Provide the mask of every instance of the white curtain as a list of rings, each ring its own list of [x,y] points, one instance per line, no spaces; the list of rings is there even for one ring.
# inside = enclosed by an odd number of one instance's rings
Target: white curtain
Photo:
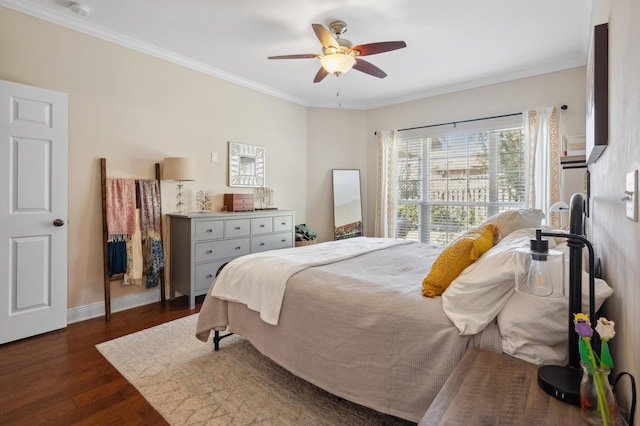
[[[377,194],[374,237],[395,238],[396,216],[395,171],[396,165],[396,131],[392,130],[385,130],[376,132],[377,137],[378,155]]]
[[[553,214],[553,222],[549,217],[549,209],[553,203],[560,201],[560,171],[559,114],[556,106],[538,109],[523,112],[525,137],[526,191],[527,207],[541,209],[547,218],[546,223],[555,227],[559,226],[558,214]]]

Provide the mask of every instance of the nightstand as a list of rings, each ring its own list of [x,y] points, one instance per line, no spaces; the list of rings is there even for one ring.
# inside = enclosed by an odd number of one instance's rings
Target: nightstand
[[[537,366],[507,355],[469,348],[419,423],[420,426],[453,425],[584,425],[579,407],[567,404],[555,399],[543,391],[537,384]]]

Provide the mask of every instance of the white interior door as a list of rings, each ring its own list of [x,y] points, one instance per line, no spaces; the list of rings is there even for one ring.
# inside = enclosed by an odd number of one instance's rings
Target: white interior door
[[[0,344],[65,327],[67,323],[67,201],[68,99],[67,94],[0,80]]]

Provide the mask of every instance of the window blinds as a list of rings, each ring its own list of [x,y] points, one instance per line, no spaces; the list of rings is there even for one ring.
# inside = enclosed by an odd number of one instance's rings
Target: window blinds
[[[465,231],[476,226],[492,215],[504,210],[524,205],[525,178],[524,163],[524,138],[522,125],[481,131],[453,132],[441,135],[418,136],[414,134],[401,135],[398,142],[397,170],[398,220],[398,237],[416,239],[426,243],[446,244]]]

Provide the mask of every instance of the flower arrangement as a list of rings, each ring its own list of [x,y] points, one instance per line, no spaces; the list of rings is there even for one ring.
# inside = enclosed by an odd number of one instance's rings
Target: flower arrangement
[[[591,343],[591,339],[593,335],[593,330],[588,315],[582,313],[574,314],[574,321],[575,329],[580,337],[579,342],[579,353],[585,373],[593,376],[593,380],[597,397],[597,408],[604,425],[609,425],[614,421],[615,415],[615,401],[613,398],[608,381],[607,374],[613,367],[613,361],[609,350],[608,343],[615,335],[615,323],[603,317],[599,318],[595,330],[600,337],[601,344],[600,355],[596,354]],[[593,408],[591,400],[581,393],[581,406],[583,410],[583,414]]]

